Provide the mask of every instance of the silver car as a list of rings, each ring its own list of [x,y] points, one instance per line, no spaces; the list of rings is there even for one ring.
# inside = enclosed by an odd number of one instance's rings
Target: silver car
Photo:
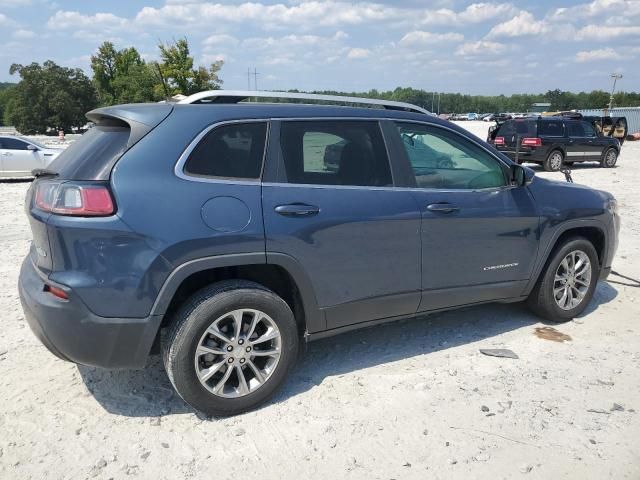
[[[58,156],[64,149],[50,148],[32,140],[16,136],[0,136],[0,177],[10,178],[19,177],[32,176],[31,172],[35,169],[46,168],[50,162]]]

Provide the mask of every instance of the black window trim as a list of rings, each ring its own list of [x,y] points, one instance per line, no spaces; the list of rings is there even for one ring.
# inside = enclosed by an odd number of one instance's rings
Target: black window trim
[[[260,118],[258,119],[243,119],[227,120],[216,122],[204,128],[187,146],[178,159],[174,168],[174,174],[179,178],[184,180],[207,183],[226,183],[248,185],[260,185],[265,168],[265,162],[269,145],[271,120],[267,118]],[[266,123],[265,143],[259,177],[252,179],[237,177],[205,176],[189,174],[184,169],[190,155],[196,147],[206,136],[210,132],[217,128],[229,125],[238,124],[246,124],[250,123]]]

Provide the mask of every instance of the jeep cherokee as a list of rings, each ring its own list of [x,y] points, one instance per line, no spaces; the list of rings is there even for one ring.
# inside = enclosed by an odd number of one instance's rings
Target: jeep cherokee
[[[96,125],[65,151],[45,170],[38,171],[25,200],[34,242],[20,272],[19,291],[26,319],[37,337],[58,357],[77,363],[108,368],[143,368],[153,347],[158,344],[168,376],[179,395],[194,408],[211,415],[231,415],[250,409],[269,398],[284,381],[297,356],[300,339],[312,340],[387,321],[474,304],[526,301],[536,314],[561,322],[579,315],[591,300],[597,281],[607,277],[616,248],[619,225],[616,202],[610,194],[574,184],[541,179],[473,135],[414,106],[395,102],[299,94],[212,91],[197,94],[176,104],[127,105],[99,108],[86,115]],[[349,106],[241,102],[248,97],[274,97],[347,102]],[[354,107],[363,102],[380,108]]]

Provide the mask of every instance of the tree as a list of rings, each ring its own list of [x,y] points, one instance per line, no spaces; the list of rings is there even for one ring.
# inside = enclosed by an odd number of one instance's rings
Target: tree
[[[97,53],[91,57],[91,67],[94,75],[93,80],[101,105],[109,105],[125,103],[156,101],[163,97],[156,94],[156,86],[160,82],[153,69],[153,65],[146,63],[134,47],[126,48],[118,51],[111,42],[104,42],[99,48]]]
[[[8,119],[4,118],[7,116],[6,106],[9,100],[14,84],[10,83],[6,83],[0,82],[0,125],[4,125],[8,123]]]
[[[190,53],[187,39],[183,38],[173,43],[159,44],[161,60],[159,68],[164,84],[156,87],[156,92],[164,96],[165,90],[172,95],[178,94],[189,95],[200,91],[220,88],[222,81],[218,74],[223,65],[222,61],[212,63],[208,68],[203,66],[194,67],[194,60]]]
[[[8,72],[12,75],[17,73],[22,80],[12,89],[6,106],[7,112],[7,120],[23,134],[45,133],[49,129],[69,131],[74,127],[82,127],[86,122],[85,113],[97,106],[96,92],[90,80],[80,68],[75,69],[62,67],[49,60],[42,64],[34,63],[25,66],[18,64],[13,64]]]

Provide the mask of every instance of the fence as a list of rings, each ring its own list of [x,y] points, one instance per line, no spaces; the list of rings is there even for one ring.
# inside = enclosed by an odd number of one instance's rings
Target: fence
[[[610,110],[604,109],[594,109],[578,110],[581,114],[589,116],[598,116],[609,115],[613,117],[622,116],[627,118],[628,134],[640,132],[640,107],[622,107],[620,108],[614,108]]]

